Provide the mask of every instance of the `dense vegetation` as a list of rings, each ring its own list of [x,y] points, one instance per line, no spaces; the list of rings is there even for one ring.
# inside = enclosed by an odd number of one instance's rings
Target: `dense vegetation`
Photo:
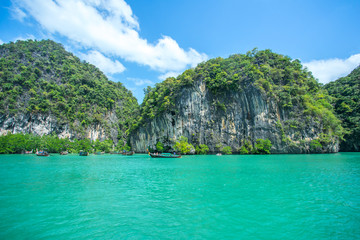
[[[128,134],[128,130],[133,123],[134,115],[138,108],[137,100],[132,95],[121,83],[109,81],[99,69],[88,63],[82,62],[74,55],[66,51],[61,45],[49,40],[37,41],[30,40],[0,45],[0,114],[9,116],[22,113],[41,114],[50,114],[55,115],[59,123],[70,123],[71,128],[81,133],[89,125],[99,123],[106,127],[110,132],[110,128],[118,128],[119,132],[118,139],[125,140]],[[105,117],[110,111],[114,112],[119,120],[118,126],[111,126],[105,121]]]
[[[332,99],[307,69],[303,68],[299,60],[293,60],[289,57],[274,53],[269,50],[259,51],[255,49],[245,54],[237,54],[225,59],[219,57],[200,64],[196,68],[187,70],[176,78],[169,78],[162,82],[157,84],[154,88],[148,87],[145,91],[145,97],[141,107],[141,113],[135,128],[160,115],[167,111],[175,115],[177,111],[176,100],[181,95],[183,87],[189,87],[193,86],[195,82],[200,80],[205,81],[207,89],[211,92],[214,106],[221,111],[226,111],[227,107],[226,100],[231,93],[244,91],[247,87],[252,86],[258,89],[269,99],[275,100],[282,109],[289,112],[290,120],[276,124],[278,128],[283,134],[283,141],[289,144],[296,144],[285,136],[285,132],[293,131],[295,136],[293,139],[302,144],[301,131],[309,127],[311,123],[318,122],[323,132],[319,140],[319,144],[326,144],[334,138],[342,138],[344,132],[340,122],[333,112],[333,107],[330,103]],[[243,152],[248,151],[244,146]]]
[[[310,122],[320,122],[324,134],[310,144],[313,151],[321,152],[322,146],[335,138],[342,138],[345,132],[338,119],[333,113],[331,101],[348,132],[346,139],[347,147],[354,146],[354,142],[358,141],[360,132],[359,120],[359,68],[353,71],[350,75],[335,82],[322,87],[299,61],[273,52],[269,50],[259,51],[255,49],[245,54],[237,54],[225,59],[217,58],[201,63],[195,68],[187,70],[176,78],[169,78],[164,81],[146,89],[144,100],[139,109],[137,101],[122,84],[109,81],[101,71],[92,65],[81,61],[75,56],[64,49],[61,45],[49,40],[37,41],[30,40],[0,45],[0,117],[7,117],[19,114],[50,114],[56,117],[59,124],[69,124],[71,129],[83,134],[85,128],[94,124],[101,124],[109,131],[115,128],[119,131],[117,138],[122,143],[126,140],[130,131],[166,112],[178,113],[176,102],[184,88],[193,86],[196,81],[203,80],[212,96],[213,105],[220,111],[226,111],[228,106],[225,100],[229,93],[244,91],[249,85],[257,88],[265,97],[276,101],[281,108],[290,113],[290,120],[279,122],[275,125],[282,133],[282,140],[290,145],[295,143],[285,136],[285,132],[292,131],[296,141],[301,143],[300,132],[308,127]],[[38,137],[30,135],[9,134],[0,139],[4,145],[0,153],[15,153],[41,146],[44,137],[49,143],[53,142],[55,146],[45,146],[52,151],[57,152],[64,148],[64,144],[75,152],[90,146],[108,150],[109,147],[98,147],[102,144],[110,146],[110,141],[102,143],[85,140],[72,141],[59,139],[55,136]],[[230,155],[234,151],[244,154],[270,154],[271,142],[267,140],[253,139],[243,141],[238,150],[225,146],[219,146],[217,150]],[[206,154],[210,151],[206,144],[190,143],[185,137],[174,143],[173,148],[183,154],[191,153]],[[110,112],[114,113],[119,121],[115,125],[109,123],[106,119]],[[171,147],[158,142],[155,149],[160,152],[168,151]],[[37,142],[33,145],[24,145],[24,142]],[[6,141],[19,146],[9,147]],[[330,97],[327,92],[331,94],[334,98]]]
[[[80,150],[91,152],[109,152],[113,150],[114,144],[112,140],[106,140],[101,142],[97,140],[95,141],[91,141],[88,139],[84,139],[80,140],[76,139],[72,141],[66,138],[64,139],[60,139],[55,135],[50,135],[38,136],[30,134],[13,134],[9,133],[3,136],[0,136],[0,154],[4,154],[23,153],[27,151],[33,150],[34,153],[36,149],[46,150],[51,153],[59,153],[62,151],[67,151],[71,153],[79,153]],[[114,150],[119,151],[125,150],[129,150],[129,146],[122,146],[118,145]]]
[[[341,143],[341,151],[360,151],[360,87],[360,66],[354,70],[347,76],[339,79],[333,82],[328,83],[323,87],[328,91],[330,95],[334,97],[333,104],[334,104],[336,113],[341,120],[342,120],[343,126],[348,132],[344,137],[345,141]]]
[[[188,138],[181,136],[183,137],[180,137],[179,141],[176,141],[174,147],[174,149],[182,154],[193,154],[195,153],[195,149],[193,145],[189,143],[188,142]]]

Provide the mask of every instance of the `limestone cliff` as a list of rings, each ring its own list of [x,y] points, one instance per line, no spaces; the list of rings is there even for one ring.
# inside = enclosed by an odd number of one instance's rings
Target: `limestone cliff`
[[[109,139],[115,142],[127,140],[128,131],[138,107],[137,101],[132,95],[121,83],[109,81],[105,75],[96,67],[81,60],[67,51],[59,44],[49,40],[35,41],[29,40],[8,43],[0,45],[0,133],[2,134],[9,131],[13,133],[32,133],[37,135],[54,134],[64,137],[81,139],[85,138],[102,140]]]
[[[229,82],[235,74],[243,74],[248,70],[225,71],[229,68],[226,64],[221,70],[227,77],[221,81],[226,84],[231,84],[229,88],[212,87],[217,78],[213,71],[218,71],[213,69],[206,72],[215,63],[220,66],[224,59],[217,59],[200,65],[190,73],[186,72],[176,79],[169,79],[163,83],[165,89],[175,85],[168,82],[175,82],[179,87],[175,87],[177,94],[173,96],[169,95],[167,100],[172,99],[173,103],[164,110],[152,106],[164,107],[170,101],[155,100],[167,90],[162,90],[160,85],[148,92],[142,107],[142,116],[145,121],[131,134],[130,143],[135,151],[143,152],[149,147],[154,149],[157,142],[161,142],[170,147],[181,136],[186,136],[193,145],[206,144],[212,152],[220,151],[223,146],[230,146],[233,152],[238,152],[247,140],[254,144],[257,139],[269,139],[272,143],[271,153],[299,153],[322,152],[337,152],[339,144],[337,136],[331,134],[335,131],[327,127],[327,115],[316,114],[310,113],[307,107],[306,92],[300,97],[295,95],[286,105],[279,95],[285,91],[275,91],[277,80],[269,79],[270,87],[265,90],[266,84],[259,83],[258,78],[248,78],[242,80],[239,88]],[[151,107],[146,107],[146,101],[152,102]],[[317,82],[311,77],[312,84]],[[326,113],[333,117],[331,112]],[[280,58],[284,56],[274,55]],[[316,90],[313,94],[319,94]],[[305,105],[300,101],[305,101]],[[307,74],[306,78],[311,75]],[[340,123],[336,120],[336,124]]]
[[[111,113],[105,117],[105,121],[101,124],[100,123],[94,124],[84,127],[82,127],[80,122],[76,121],[72,123],[65,122],[60,120],[51,114],[41,114],[19,113],[15,115],[0,115],[0,135],[3,135],[9,132],[14,133],[29,133],[40,136],[56,134],[59,138],[80,139],[86,138],[92,140],[98,140],[102,141],[107,139],[111,139],[116,143],[119,133],[117,128],[110,128],[109,126],[118,124],[118,119],[114,113]]]

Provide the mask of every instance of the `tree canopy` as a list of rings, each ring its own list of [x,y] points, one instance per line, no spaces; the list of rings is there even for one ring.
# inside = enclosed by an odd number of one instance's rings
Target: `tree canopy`
[[[328,83],[324,87],[329,93],[334,98],[332,102],[335,108],[336,113],[338,117],[342,120],[343,127],[347,130],[347,134],[344,136],[345,140],[341,145],[341,149],[344,151],[360,151],[360,145],[359,141],[360,137],[360,66],[359,66],[351,72],[348,76],[341,78],[333,82]]]
[[[176,104],[176,100],[181,94],[183,88],[193,86],[196,81],[204,81],[208,90],[211,92],[214,102],[218,109],[225,111],[226,107],[224,100],[227,93],[244,91],[247,87],[252,86],[261,91],[264,96],[277,102],[280,107],[290,112],[293,119],[304,119],[304,122],[294,121],[285,122],[283,128],[304,129],[308,122],[317,121],[322,122],[324,131],[331,136],[342,137],[344,132],[338,119],[333,112],[333,107],[330,103],[332,99],[307,69],[303,67],[299,60],[292,60],[290,57],[275,53],[270,50],[259,51],[255,49],[245,54],[236,54],[224,59],[220,57],[201,63],[195,68],[187,70],[176,78],[171,77],[160,83],[156,84],[154,88],[148,87],[145,91],[145,95],[143,103],[141,105],[141,113],[134,127],[135,128],[141,125],[165,112],[170,112],[174,114],[178,111]]]
[[[133,123],[135,114],[138,110],[138,104],[136,98],[119,82],[112,82],[96,67],[86,62],[80,61],[80,59],[65,50],[63,46],[50,40],[35,41],[30,40],[26,41],[18,41],[0,45],[0,114],[9,116],[21,113],[42,114],[54,114],[60,123],[70,123],[70,127],[80,133],[85,127],[95,123],[100,123],[108,129],[116,127],[120,132],[118,138],[124,140],[128,134],[128,130]],[[114,112],[119,120],[117,126],[110,126],[104,119],[110,112]]]

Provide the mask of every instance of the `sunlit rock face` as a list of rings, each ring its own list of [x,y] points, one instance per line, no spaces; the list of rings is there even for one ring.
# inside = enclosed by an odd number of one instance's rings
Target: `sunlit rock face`
[[[311,149],[310,144],[312,140],[318,139],[322,131],[322,124],[316,121],[312,121],[299,131],[299,129],[283,129],[282,124],[287,121],[294,120],[291,115],[289,110],[282,109],[277,102],[252,85],[247,86],[243,91],[230,91],[220,96],[214,96],[206,87],[205,83],[201,80],[198,80],[190,87],[183,88],[179,98],[177,98],[175,108],[171,111],[166,112],[143,125],[130,135],[130,142],[134,150],[138,152],[145,152],[149,147],[154,149],[157,142],[162,142],[166,146],[173,146],[174,142],[182,136],[187,137],[190,143],[196,146],[202,144],[206,144],[209,148],[211,152],[216,152],[225,146],[230,146],[233,152],[239,152],[240,148],[245,141],[250,141],[254,144],[257,139],[269,139],[272,144],[271,153],[299,153],[322,152],[338,152],[339,148],[338,140],[333,140],[327,145],[320,150]],[[304,121],[300,118],[296,118],[295,121]]]
[[[0,115],[0,136],[9,133],[29,133],[40,136],[54,134],[61,138],[78,139],[82,139],[86,138],[92,140],[98,140],[102,141],[108,139],[112,139],[115,143],[117,140],[118,132],[116,128],[109,128],[108,126],[116,124],[119,121],[114,113],[110,113],[105,116],[103,124],[93,124],[89,126],[80,128],[81,123],[78,121],[71,123],[63,122],[59,122],[57,118],[50,114],[33,114],[27,113],[25,114],[19,113],[12,116]]]

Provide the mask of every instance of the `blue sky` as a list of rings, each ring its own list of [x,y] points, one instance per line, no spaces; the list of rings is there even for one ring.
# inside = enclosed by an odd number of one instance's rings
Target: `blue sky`
[[[314,76],[321,82],[325,83],[346,75],[360,63],[360,0],[354,0],[298,0],[276,0],[272,1],[260,0],[247,1],[237,0],[175,0],[169,1],[159,0],[7,0],[2,0],[0,4],[0,43],[26,39],[51,39],[63,44],[68,51],[97,66],[112,80],[122,82],[141,102],[143,98],[143,90],[148,85],[152,86],[170,76],[175,76],[190,67],[195,67],[198,63],[214,57],[225,57],[237,53],[245,53],[253,48],[268,49],[298,59],[313,72]]]

